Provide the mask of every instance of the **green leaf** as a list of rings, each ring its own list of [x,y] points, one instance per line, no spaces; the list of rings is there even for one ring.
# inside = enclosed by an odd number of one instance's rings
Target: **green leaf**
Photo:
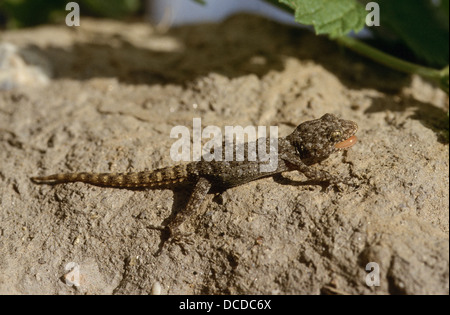
[[[449,60],[449,41],[448,24],[444,25],[438,15],[439,9],[432,6],[429,0],[394,0],[378,0],[380,8],[381,22],[381,27],[388,29],[403,41],[414,53],[418,58],[424,61],[429,65],[442,67],[448,64]],[[442,0],[441,4],[448,7],[448,0]]]
[[[10,0],[6,1],[0,1],[0,9],[5,10],[6,16],[10,19],[9,26],[12,27],[25,27],[45,23],[49,21],[52,13],[53,12],[58,9],[63,10],[64,8],[60,0],[35,0],[31,1],[17,0]]]
[[[83,5],[91,12],[100,16],[108,17],[113,18],[121,18],[135,12],[139,9],[140,4],[140,0],[122,0],[118,1],[102,0],[81,0],[80,3],[83,9]]]
[[[355,0],[279,0],[279,2],[288,6],[295,10],[295,20],[302,24],[313,25],[317,34],[327,34],[333,38],[345,35],[352,31],[359,32],[365,25],[365,18],[367,13],[362,5]]]
[[[439,7],[439,8],[444,15],[445,13],[447,20],[447,24],[448,26],[449,10],[449,0],[441,0]]]

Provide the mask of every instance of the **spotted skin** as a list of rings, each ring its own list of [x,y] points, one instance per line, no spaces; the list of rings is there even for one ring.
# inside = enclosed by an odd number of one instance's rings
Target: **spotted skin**
[[[82,182],[99,186],[118,188],[148,188],[152,189],[161,188],[169,188],[182,183],[191,183],[199,179],[188,174],[189,170],[185,165],[176,165],[178,166],[164,168],[153,171],[149,171],[129,173],[88,173],[84,172],[78,173],[68,173],[56,174],[48,176],[38,177],[33,177],[32,180],[37,183],[42,184],[54,184],[74,182]]]
[[[278,139],[278,165],[275,171],[269,172],[261,172],[260,166],[267,162],[259,161],[213,161],[201,161],[150,171],[131,173],[76,173],[58,174],[31,178],[37,184],[55,184],[73,182],[81,182],[99,186],[121,188],[147,188],[151,189],[162,188],[171,188],[181,185],[189,185],[194,187],[192,194],[185,209],[181,210],[166,228],[172,238],[177,239],[181,232],[179,227],[186,219],[199,208],[208,192],[212,189],[224,190],[230,187],[241,185],[254,180],[287,171],[298,170],[308,178],[315,181],[323,181],[335,184],[349,181],[341,176],[332,175],[326,171],[311,166],[314,164],[319,163],[335,152],[351,147],[357,140],[355,134],[358,128],[356,122],[340,119],[332,114],[325,114],[321,118],[304,122],[297,127],[290,135]],[[244,148],[247,152],[248,144]]]

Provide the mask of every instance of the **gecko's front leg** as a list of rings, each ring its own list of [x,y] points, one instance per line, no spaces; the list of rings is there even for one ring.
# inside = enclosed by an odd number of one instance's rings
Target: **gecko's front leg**
[[[299,156],[291,152],[285,152],[280,155],[280,157],[282,160],[294,169],[297,170],[303,174],[309,179],[315,181],[324,182],[328,182],[333,185],[340,183],[344,183],[348,184],[349,183],[348,179],[340,177],[333,175],[326,171],[315,168],[307,165],[301,160]]]

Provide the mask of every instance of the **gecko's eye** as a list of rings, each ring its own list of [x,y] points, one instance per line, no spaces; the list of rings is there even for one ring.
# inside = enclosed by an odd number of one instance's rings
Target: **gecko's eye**
[[[330,137],[333,142],[340,141],[340,140],[342,136],[342,132],[340,130],[336,130],[331,133]]]

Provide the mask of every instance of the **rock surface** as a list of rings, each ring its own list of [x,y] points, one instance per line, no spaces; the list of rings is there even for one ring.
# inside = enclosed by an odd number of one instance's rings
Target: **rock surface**
[[[53,77],[47,86],[31,84],[0,91],[0,294],[151,294],[157,282],[160,294],[449,294],[449,149],[439,130],[448,109],[448,95],[419,78],[400,75],[342,49],[321,37],[254,16],[237,15],[221,23],[186,26],[161,33],[145,24],[82,19],[82,27],[49,26],[1,33],[1,41],[32,52],[51,63]],[[192,243],[185,246],[171,245],[159,255],[155,255],[162,241],[161,233],[148,227],[163,224],[186,204],[190,191],[152,190],[124,190],[91,186],[79,183],[54,186],[37,186],[29,180],[30,176],[77,171],[112,172],[138,171],[173,165],[168,151],[175,140],[170,137],[170,131],[176,124],[192,128],[192,118],[201,117],[203,126],[249,125],[278,126],[280,136],[286,135],[300,122],[318,117],[328,112],[359,123],[359,142],[346,153],[334,156],[319,166],[334,173],[352,176],[360,181],[360,187],[329,191],[318,185],[308,185],[301,173],[291,172],[277,178],[267,178],[217,194],[209,194],[201,211],[184,224],[184,229],[192,233]],[[368,286],[366,265],[375,262],[380,270],[379,286]]]

